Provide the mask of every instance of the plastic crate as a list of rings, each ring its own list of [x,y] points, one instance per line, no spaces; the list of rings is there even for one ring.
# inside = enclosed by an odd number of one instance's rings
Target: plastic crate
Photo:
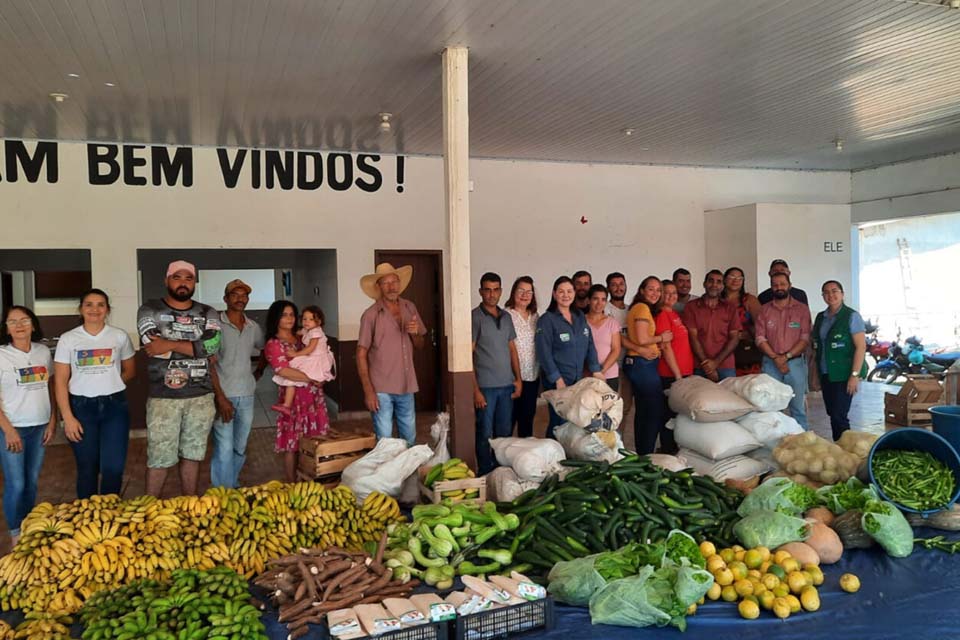
[[[555,625],[554,601],[548,596],[547,598],[495,609],[465,616],[460,616],[450,623],[455,630],[455,640],[487,640],[503,638],[532,631],[552,630]]]
[[[374,637],[380,640],[448,640],[450,621],[441,621],[412,626],[370,637]],[[326,622],[322,626],[321,636],[323,640],[332,640]]]

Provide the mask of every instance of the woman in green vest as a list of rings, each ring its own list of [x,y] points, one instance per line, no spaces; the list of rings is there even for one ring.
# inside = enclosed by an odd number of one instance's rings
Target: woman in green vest
[[[859,313],[844,304],[844,294],[842,284],[834,280],[828,280],[821,286],[822,296],[828,307],[817,315],[813,329],[813,341],[825,408],[830,418],[833,438],[836,442],[849,427],[848,414],[852,399],[858,390],[861,378],[866,375],[867,367],[865,361],[866,346],[864,321]]]

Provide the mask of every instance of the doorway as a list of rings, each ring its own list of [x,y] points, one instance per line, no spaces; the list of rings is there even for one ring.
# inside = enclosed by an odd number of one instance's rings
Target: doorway
[[[396,267],[407,265],[413,266],[413,275],[409,287],[403,292],[402,297],[412,302],[416,307],[427,329],[425,348],[414,351],[414,363],[419,389],[415,397],[416,411],[438,411],[442,409],[443,399],[443,373],[446,368],[443,358],[444,328],[442,252],[438,250],[375,250],[375,264],[388,262]]]

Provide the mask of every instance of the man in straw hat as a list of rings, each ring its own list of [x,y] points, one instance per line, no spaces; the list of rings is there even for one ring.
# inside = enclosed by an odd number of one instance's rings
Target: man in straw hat
[[[415,425],[414,393],[419,391],[413,361],[413,348],[423,348],[426,329],[413,303],[399,297],[409,284],[413,274],[412,266],[395,267],[387,262],[377,265],[374,273],[362,276],[359,287],[375,302],[362,314],[356,358],[366,406],[372,413],[376,438],[391,437],[393,432],[393,418],[395,414],[399,435],[412,445],[415,441],[416,432]]]

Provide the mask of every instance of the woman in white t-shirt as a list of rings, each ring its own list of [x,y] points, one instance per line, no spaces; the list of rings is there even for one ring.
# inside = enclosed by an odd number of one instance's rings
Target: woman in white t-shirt
[[[36,501],[38,479],[44,456],[44,447],[53,439],[58,421],[52,395],[53,387],[49,382],[54,373],[49,348],[38,342],[42,337],[38,319],[30,309],[22,306],[11,306],[5,315],[3,325],[0,329],[0,462],[4,474],[3,510],[14,546],[19,538],[21,522],[32,509]]]
[[[60,336],[54,359],[57,402],[64,420],[65,434],[73,449],[77,466],[77,494],[80,499],[96,494],[119,494],[127,455],[130,423],[125,389],[127,382],[135,376],[134,348],[127,332],[106,323],[110,311],[109,296],[100,289],[92,289],[81,295],[79,311],[84,324]]]

